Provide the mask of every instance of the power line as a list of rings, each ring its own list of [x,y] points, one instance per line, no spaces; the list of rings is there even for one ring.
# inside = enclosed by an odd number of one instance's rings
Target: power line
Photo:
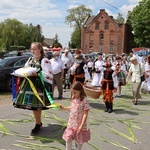
[[[109,3],[103,0],[100,0],[104,3],[105,3],[110,6],[122,12],[127,14],[127,13],[123,11]]]

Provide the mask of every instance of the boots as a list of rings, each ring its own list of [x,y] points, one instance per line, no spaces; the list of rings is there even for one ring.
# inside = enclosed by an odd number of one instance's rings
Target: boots
[[[109,103],[109,108],[108,113],[111,113],[113,110],[113,103]]]
[[[42,126],[42,123],[38,124],[36,124],[34,128],[35,129],[32,129],[31,133],[33,134],[38,133]]]
[[[108,112],[109,108],[109,103],[107,102],[105,102],[105,108],[106,106],[105,112]]]

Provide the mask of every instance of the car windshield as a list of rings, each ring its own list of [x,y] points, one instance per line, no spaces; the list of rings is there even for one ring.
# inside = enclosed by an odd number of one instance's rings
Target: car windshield
[[[11,58],[5,58],[1,60],[0,61],[0,66],[4,66],[5,64],[11,60]]]

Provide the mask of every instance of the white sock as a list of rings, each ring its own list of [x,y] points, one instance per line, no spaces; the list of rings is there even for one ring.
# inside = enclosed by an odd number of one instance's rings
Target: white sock
[[[72,146],[72,140],[71,140],[67,142],[66,143],[66,150],[71,150]]]
[[[77,150],[81,150],[83,144],[76,143],[77,145]]]

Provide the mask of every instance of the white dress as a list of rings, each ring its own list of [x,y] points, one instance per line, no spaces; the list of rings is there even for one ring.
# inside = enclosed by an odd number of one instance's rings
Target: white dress
[[[149,77],[145,80],[147,81],[148,89],[150,92],[150,64],[146,63],[145,66],[145,71],[148,76],[149,74]]]
[[[85,74],[85,81],[88,81],[90,79],[90,75],[88,71],[88,66],[85,64],[83,67]]]
[[[100,73],[96,73],[95,71],[93,79],[91,83],[92,86],[100,86],[100,78],[103,71],[103,69],[104,61],[101,60],[97,60],[95,63],[95,67],[94,65],[96,71],[97,69],[100,70]]]

